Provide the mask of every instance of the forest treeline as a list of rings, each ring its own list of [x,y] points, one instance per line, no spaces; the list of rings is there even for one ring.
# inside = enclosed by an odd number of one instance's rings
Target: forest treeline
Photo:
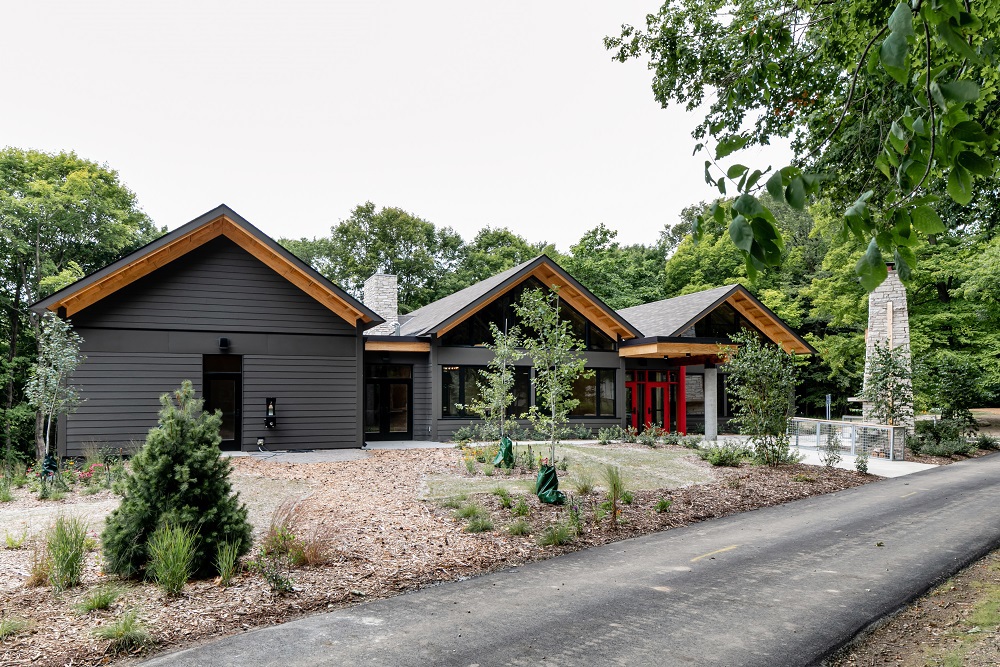
[[[622,308],[731,283],[743,283],[769,307],[804,335],[822,353],[807,363],[799,392],[801,409],[818,415],[827,393],[834,395],[836,414],[847,410],[846,398],[860,392],[868,298],[853,271],[861,242],[840,235],[843,226],[832,205],[820,201],[803,212],[769,201],[786,243],[782,265],[749,282],[743,261],[723,226],[709,216],[698,243],[690,236],[694,219],[706,209],[706,202],[686,206],[673,223],[652,231],[647,244],[619,244],[614,231],[601,224],[585,232],[562,253],[551,243],[533,243],[505,228],[485,227],[467,242],[451,228],[438,226],[402,209],[363,203],[331,227],[328,237],[279,241],[334,282],[358,296],[363,281],[378,270],[399,275],[401,311],[410,311],[545,252],[613,308]],[[50,154],[7,147],[0,152],[0,416],[4,446],[30,453],[38,420],[23,392],[36,351],[37,321],[28,308],[32,303],[144,245],[166,231],[154,225],[114,170],[69,153]],[[938,385],[960,378],[975,392],[974,402],[991,405],[1000,399],[1000,248],[992,197],[955,213],[947,233],[930,236],[914,249],[919,262],[907,282],[918,408],[931,409]]]

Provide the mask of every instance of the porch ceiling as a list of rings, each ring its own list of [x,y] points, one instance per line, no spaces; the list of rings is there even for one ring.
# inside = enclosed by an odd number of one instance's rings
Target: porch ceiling
[[[716,343],[654,342],[619,347],[619,356],[623,358],[663,358],[668,357],[672,360],[698,357],[702,360],[711,359],[719,360],[720,354],[720,348],[736,348],[731,345],[721,345]]]

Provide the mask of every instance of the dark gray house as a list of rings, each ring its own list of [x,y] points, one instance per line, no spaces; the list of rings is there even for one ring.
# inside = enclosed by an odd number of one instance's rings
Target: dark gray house
[[[334,285],[224,205],[219,207],[34,305],[70,318],[84,341],[86,360],[73,378],[85,401],[77,412],[60,420],[60,452],[77,455],[89,442],[119,445],[142,440],[156,422],[160,395],[189,379],[206,400],[206,407],[223,411],[223,448],[256,449],[258,437],[274,448],[361,447],[364,439],[357,418],[363,408],[363,331],[383,321],[375,313]],[[275,428],[265,428],[266,399],[275,398]]]
[[[694,429],[715,433],[718,418],[727,416],[724,387],[717,370],[719,348],[740,327],[749,327],[792,352],[810,354],[816,351],[741,286],[733,285],[615,312],[544,254],[406,315],[397,314],[395,276],[375,275],[365,285],[362,304],[223,205],[129,255],[34,305],[38,312],[48,309],[70,319],[83,338],[86,360],[73,379],[85,400],[79,411],[61,419],[59,438],[62,454],[77,455],[90,443],[117,445],[142,440],[156,421],[160,395],[189,378],[205,399],[207,408],[223,411],[223,447],[235,449],[301,449],[361,447],[368,440],[444,440],[473,419],[459,408],[475,395],[478,372],[490,361],[489,324],[510,325],[517,319],[512,307],[525,289],[559,286],[562,313],[585,344],[585,360],[595,377],[579,381],[574,389],[580,404],[570,419],[593,429],[614,425],[645,427],[652,424],[683,432]],[[526,358],[517,369],[514,412],[524,414],[534,401],[530,363]]]

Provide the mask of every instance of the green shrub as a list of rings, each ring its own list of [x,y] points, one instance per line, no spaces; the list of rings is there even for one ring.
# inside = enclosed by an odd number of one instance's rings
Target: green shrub
[[[634,495],[630,490],[625,490],[622,492],[621,499],[622,503],[626,505],[631,505],[634,501]]]
[[[645,429],[638,437],[639,442],[644,445],[651,448],[655,448],[658,442],[661,430],[654,426]]]
[[[575,482],[575,490],[580,495],[588,495],[594,491],[594,482],[593,477],[586,473],[580,473]]]
[[[475,503],[469,503],[456,510],[455,516],[460,519],[482,518],[488,516],[487,510]]]
[[[616,439],[620,430],[617,426],[610,428],[602,428],[598,430],[598,442],[602,445],[607,445]]]
[[[152,643],[152,638],[139,619],[137,610],[127,610],[113,623],[93,630],[94,635],[101,639],[110,640],[108,651],[113,654],[119,654],[148,646]]]
[[[941,419],[939,420],[925,420],[917,421],[914,426],[914,434],[907,439],[907,443],[913,453],[934,456],[968,455],[974,453],[977,448],[978,440],[970,443],[965,437],[968,431],[968,424],[962,419]]]
[[[81,614],[86,614],[95,610],[103,610],[109,608],[122,593],[122,589],[119,585],[110,584],[99,587],[91,591],[82,598],[80,602],[74,605],[74,609]]]
[[[11,491],[11,481],[6,476],[0,475],[0,502],[10,502],[14,500],[14,497]]]
[[[255,559],[250,560],[248,564],[250,569],[261,575],[268,584],[273,594],[280,595],[294,591],[294,582],[290,575],[290,560],[288,555],[270,553],[262,548]]]
[[[15,616],[5,616],[0,619],[0,640],[10,636],[16,635],[29,627],[29,622],[22,618]]]
[[[520,517],[528,516],[530,513],[530,508],[529,506],[523,497],[521,497],[514,506],[512,510],[513,515]]]
[[[855,468],[858,473],[868,475],[868,466],[869,456],[866,451],[859,451],[855,458]]]
[[[569,543],[574,539],[575,532],[570,524],[562,522],[547,526],[537,539],[537,543],[542,546],[561,546]]]
[[[226,542],[218,546],[215,563],[220,585],[224,587],[229,586],[237,570],[239,558],[239,545],[231,542]]]
[[[147,546],[149,558],[147,573],[167,595],[178,595],[192,575],[197,539],[193,531],[185,527],[170,526],[165,523],[150,535]]]
[[[724,442],[713,446],[708,446],[697,451],[699,457],[714,466],[736,467],[749,457],[749,452],[741,446]]]
[[[624,481],[621,475],[620,469],[616,466],[609,464],[605,470],[605,481],[607,489],[608,500],[606,501],[608,505],[608,510],[611,514],[613,523],[616,527],[617,525],[620,513],[620,503],[625,492]]]
[[[493,530],[494,525],[491,519],[487,516],[475,516],[470,518],[465,527],[464,531],[468,533],[479,533]]]
[[[50,564],[49,581],[54,590],[61,591],[78,585],[82,576],[86,553],[87,523],[78,517],[67,517],[59,515],[46,537],[46,547]]]
[[[458,509],[467,498],[465,494],[457,496],[449,497],[441,500],[440,505],[445,508],[452,509]]]
[[[637,442],[638,438],[638,431],[634,426],[629,426],[621,430],[621,437],[622,441],[629,444],[633,444]]]
[[[657,513],[662,513],[667,512],[670,508],[672,504],[671,500],[664,498],[660,498],[657,502],[654,507],[654,508]]]
[[[4,539],[4,548],[8,550],[17,550],[23,547],[27,539],[27,527],[23,527],[20,534],[12,534],[5,530]]]
[[[510,524],[507,529],[509,534],[513,536],[523,536],[530,535],[531,531],[531,527],[529,523],[523,519],[519,518]]]
[[[497,487],[492,493],[499,498],[501,506],[506,509],[513,507],[513,500],[508,490],[503,487]]]
[[[995,437],[985,434],[980,433],[975,439],[974,444],[979,450],[995,450],[1000,449],[1000,438]]]
[[[248,551],[251,543],[251,531],[246,508],[231,489],[229,460],[219,455],[221,413],[209,414],[202,411],[203,401],[196,398],[190,381],[185,381],[179,390],[162,396],[158,427],[150,430],[146,443],[131,461],[131,473],[114,486],[124,494],[120,506],[108,517],[102,538],[106,571],[124,576],[137,576],[149,561],[148,544],[151,532],[159,525],[183,526],[189,528],[197,537],[192,569],[195,576],[210,576],[213,570],[213,559],[220,544],[229,541],[240,545],[240,556]]]

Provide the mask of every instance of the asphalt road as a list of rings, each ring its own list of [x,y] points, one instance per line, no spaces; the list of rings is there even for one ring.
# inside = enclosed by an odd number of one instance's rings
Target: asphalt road
[[[235,636],[151,660],[146,665],[270,665],[289,667],[316,665],[758,665],[773,667],[817,664],[872,622],[900,608],[934,584],[1000,545],[1000,455],[992,455],[866,486],[607,545],[457,583],[444,584],[396,597]]]

